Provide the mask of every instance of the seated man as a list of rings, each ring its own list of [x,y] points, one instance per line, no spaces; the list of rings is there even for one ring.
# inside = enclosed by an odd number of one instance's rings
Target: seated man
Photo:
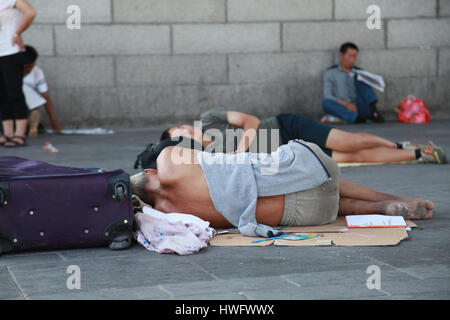
[[[396,143],[368,133],[350,133],[318,123],[301,115],[291,114],[280,114],[275,117],[260,120],[256,116],[236,111],[231,108],[222,107],[213,109],[201,114],[200,118],[202,126],[200,131],[189,124],[170,128],[163,132],[160,140],[178,136],[184,136],[201,142],[204,147],[214,144],[214,148],[220,152],[260,152],[269,153],[275,151],[280,144],[285,144],[294,139],[300,139],[316,144],[329,156],[338,163],[355,162],[394,162],[414,160],[435,163],[446,163],[446,156],[442,148],[432,145],[422,145],[412,144],[408,142]],[[227,136],[227,130],[235,131],[235,136]],[[267,135],[261,135],[261,129],[268,130]],[[210,134],[217,140],[213,144]],[[220,132],[223,138],[217,137]],[[224,146],[218,146],[221,142]]]
[[[157,169],[148,169],[131,177],[133,193],[157,210],[168,213],[173,212],[192,214],[209,222],[213,228],[236,226],[244,236],[272,236],[277,232],[271,227],[281,225],[294,226],[327,224],[335,220],[338,215],[355,214],[374,214],[401,215],[408,219],[424,219],[432,217],[433,203],[419,198],[402,198],[377,192],[368,188],[340,179],[338,165],[316,145],[300,140],[293,140],[270,155],[246,153],[230,154],[219,153],[215,154],[198,150],[187,149],[176,146],[169,146],[162,150],[157,159]]]
[[[339,54],[340,64],[332,67],[326,70],[323,77],[323,108],[326,113],[333,115],[342,119],[349,123],[359,123],[364,122],[368,119],[378,122],[384,122],[384,120],[376,108],[377,98],[371,87],[360,81],[356,80],[355,68],[354,66],[358,53],[358,47],[354,44],[349,42],[341,45]]]
[[[26,50],[24,53],[24,76],[23,83],[26,85],[39,92],[46,101],[45,108],[50,120],[52,128],[55,132],[59,132],[63,129],[56,119],[53,102],[52,101],[48,90],[48,86],[46,82],[44,72],[35,64],[38,57],[37,51],[32,46],[25,46]],[[29,131],[29,136],[33,137],[38,134],[38,128],[40,121],[40,114],[38,108],[32,110],[29,116],[29,122],[30,126]]]

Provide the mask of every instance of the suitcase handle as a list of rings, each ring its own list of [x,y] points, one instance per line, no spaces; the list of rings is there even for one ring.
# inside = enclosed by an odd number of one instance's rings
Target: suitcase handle
[[[124,202],[126,200],[128,192],[127,194],[127,192],[126,185],[121,181],[119,181],[115,183],[114,188],[114,195],[118,198],[120,202]]]
[[[131,199],[130,184],[130,179],[128,174],[126,173],[121,173],[121,174],[114,176],[110,177],[108,180],[108,187],[109,193],[113,200],[117,200],[121,202],[124,202]]]
[[[7,182],[0,182],[0,207],[4,207],[8,204],[9,196],[9,183]]]

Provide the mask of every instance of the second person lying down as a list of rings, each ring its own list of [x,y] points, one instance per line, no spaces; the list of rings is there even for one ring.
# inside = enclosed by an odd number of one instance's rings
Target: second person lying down
[[[260,119],[253,115],[233,110],[233,108],[223,107],[212,109],[200,115],[201,128],[186,124],[169,128],[162,133],[161,140],[179,136],[184,136],[201,142],[204,147],[212,146],[217,152],[238,152],[253,151],[270,153],[276,150],[279,145],[285,144],[294,139],[299,139],[317,144],[325,153],[338,163],[359,162],[395,162],[417,160],[421,162],[442,164],[447,162],[446,154],[442,148],[435,145],[431,142],[427,145],[423,145],[406,142],[394,142],[372,134],[364,133],[351,133],[324,125],[298,114],[280,114],[274,117]],[[226,135],[231,131],[235,131],[233,135]],[[268,134],[260,135],[263,130]],[[216,139],[221,135],[221,139]]]

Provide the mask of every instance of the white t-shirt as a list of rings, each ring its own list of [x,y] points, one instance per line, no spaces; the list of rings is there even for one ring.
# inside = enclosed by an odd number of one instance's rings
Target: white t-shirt
[[[44,73],[41,68],[35,66],[27,76],[23,78],[23,90],[26,102],[30,111],[38,107],[46,104],[48,102],[40,94],[44,93],[48,91],[48,87],[46,82]]]
[[[23,78],[23,83],[29,86],[40,93],[44,93],[48,91],[48,87],[43,70],[37,66],[34,66],[34,67],[28,75]]]
[[[0,0],[0,57],[6,56],[18,53],[20,50],[18,45],[12,45],[13,36],[16,32],[22,18],[22,13],[18,10],[14,8],[17,0]]]

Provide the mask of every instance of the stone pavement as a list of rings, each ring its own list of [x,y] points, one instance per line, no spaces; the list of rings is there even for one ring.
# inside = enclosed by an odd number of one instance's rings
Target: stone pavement
[[[83,249],[6,254],[0,257],[0,299],[232,299],[236,300],[255,299],[283,300],[294,299],[450,299],[450,196],[450,165],[419,164],[345,167],[341,171],[344,178],[384,192],[406,197],[420,196],[435,202],[434,219],[416,222],[420,227],[409,232],[409,238],[394,247],[256,247],[209,247],[199,253],[187,256],[149,252],[136,243],[127,251],[112,251],[106,248]],[[113,135],[95,136],[81,136],[43,135],[29,141],[30,147],[11,149],[0,148],[0,155],[13,155],[62,165],[111,169],[121,168],[131,173],[136,154],[140,152],[148,142],[157,140],[162,128],[151,129],[119,130]],[[442,120],[426,125],[409,125],[394,123],[338,126],[349,131],[367,131],[396,141],[405,140],[423,142],[429,139],[443,146],[450,155],[450,120]],[[72,265],[79,266],[81,273],[81,289],[69,290],[66,285],[68,277],[67,268]],[[367,286],[367,267],[377,265],[381,271],[381,288],[369,290]],[[61,150],[60,154],[47,154],[41,147],[47,140]]]

